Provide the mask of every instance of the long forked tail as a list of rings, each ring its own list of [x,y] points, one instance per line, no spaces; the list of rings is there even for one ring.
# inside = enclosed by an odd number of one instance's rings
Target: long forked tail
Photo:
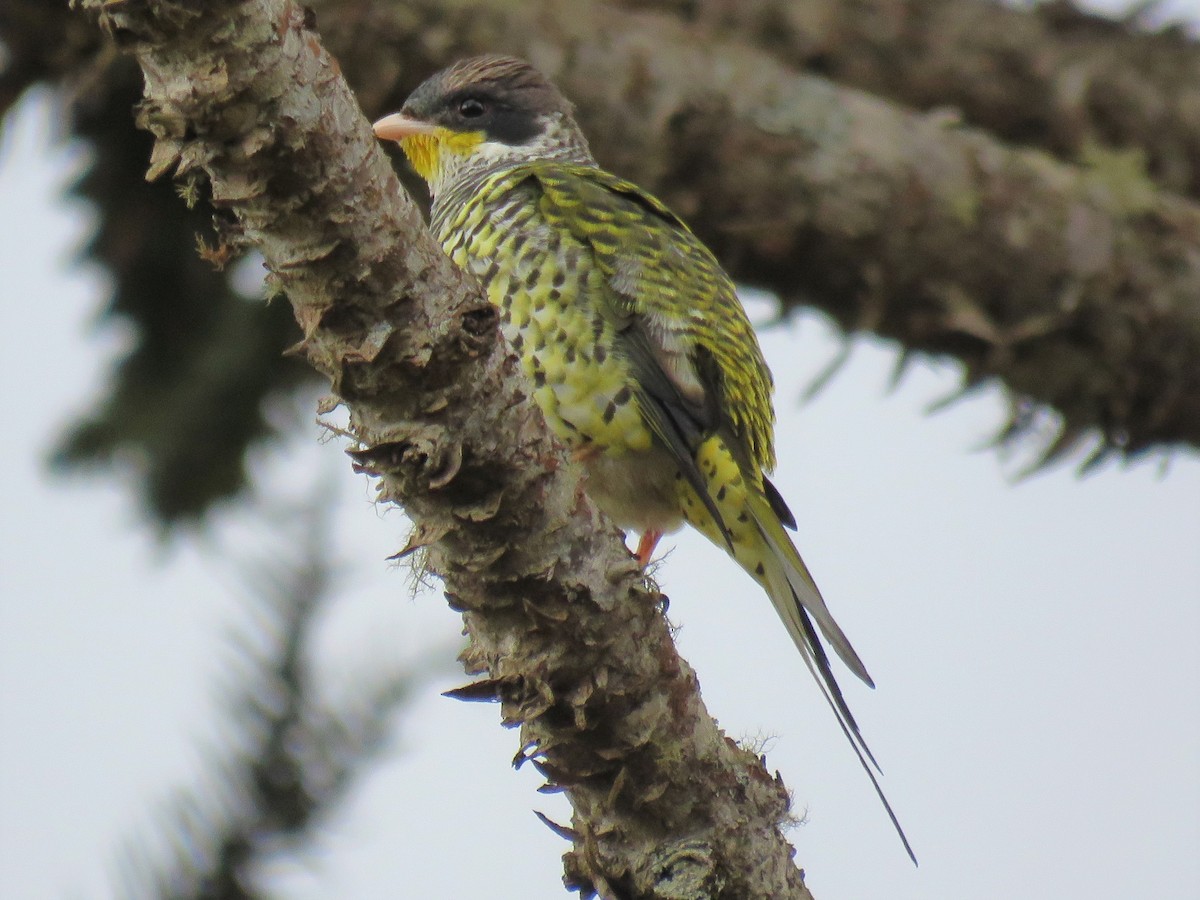
[[[773,512],[764,500],[761,504],[751,503],[751,511],[769,553],[755,574],[763,584],[786,627],[868,777],[907,853],[916,866],[917,860],[910,844],[877,778],[882,771],[868,746],[832,672],[829,658],[814,627],[814,619],[827,640],[850,669],[869,686],[875,687],[863,664],[829,611],[804,563]]]
[[[807,629],[812,650],[800,649],[805,662],[817,682],[827,703],[833,711],[840,727],[856,754],[908,855],[914,864],[919,864],[908,839],[879,783],[876,773],[882,771],[865,741],[831,671],[828,658],[818,640],[810,621],[796,598],[799,615]]]

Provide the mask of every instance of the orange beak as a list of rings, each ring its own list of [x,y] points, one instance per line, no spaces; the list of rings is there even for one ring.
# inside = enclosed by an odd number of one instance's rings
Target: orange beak
[[[375,122],[373,128],[375,135],[381,139],[399,142],[408,137],[421,134],[432,134],[435,130],[435,126],[425,122],[410,118],[400,113],[394,113]]]

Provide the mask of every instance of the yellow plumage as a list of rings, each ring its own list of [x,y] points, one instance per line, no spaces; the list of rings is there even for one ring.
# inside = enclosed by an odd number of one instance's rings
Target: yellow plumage
[[[592,167],[537,162],[512,167],[486,179],[468,202],[435,220],[437,236],[452,259],[479,278],[492,301],[501,308],[504,334],[518,354],[550,427],[590,468],[589,494],[624,527],[667,532],[685,520],[728,551],[769,592],[797,643],[805,647],[802,627],[794,621],[795,591],[851,668],[866,680],[866,671],[830,615],[767,499],[762,473],[774,464],[769,373],[734,288],[707,249],[657,201],[630,184]],[[698,353],[709,359],[713,372],[708,385],[693,360]],[[696,418],[680,427],[672,418]],[[656,387],[645,383],[647,376],[663,382]]]
[[[620,526],[641,531],[643,563],[660,534],[688,522],[728,552],[765,589],[900,831],[866,759],[874,761],[841,694],[817,629],[856,676],[871,685],[867,671],[830,613],[785,528],[796,522],[766,476],[775,464],[771,378],[751,327],[729,279],[709,250],[658,199],[596,166],[562,96],[526,63],[502,57],[484,57],[459,64],[431,78],[409,98],[402,113],[376,123],[379,135],[400,140],[414,167],[429,183],[434,198],[432,227],[450,258],[475,275],[502,313],[503,332],[518,356],[548,425],[588,469],[587,492]]]

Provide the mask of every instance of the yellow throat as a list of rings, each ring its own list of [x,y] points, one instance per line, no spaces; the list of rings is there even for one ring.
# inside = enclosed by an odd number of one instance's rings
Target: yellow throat
[[[419,176],[427,182],[436,181],[439,171],[443,164],[442,153],[452,153],[462,156],[469,156],[485,139],[484,132],[457,132],[439,126],[433,133],[409,135],[400,142],[403,151]]]

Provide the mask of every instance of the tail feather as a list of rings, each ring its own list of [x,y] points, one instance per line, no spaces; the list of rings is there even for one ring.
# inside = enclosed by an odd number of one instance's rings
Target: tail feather
[[[845,701],[829,666],[828,658],[819,643],[809,618],[801,608],[799,614],[807,629],[809,643],[801,648],[801,654],[810,672],[816,680],[827,703],[834,713],[840,728],[856,755],[892,825],[914,865],[919,864],[911,845],[875,774],[882,774],[882,770],[865,741],[857,724]],[[796,602],[799,609],[798,597]]]
[[[790,588],[784,591],[780,585],[773,585],[769,591],[772,601],[798,646],[806,640],[800,620],[807,611],[834,650],[850,670],[868,686],[874,688],[874,683],[865,666],[830,612],[805,564],[771,508],[763,501],[751,503],[751,512],[761,535],[770,550],[767,568],[777,568],[776,581],[781,574]]]
[[[770,550],[759,574],[775,607],[867,776],[914,866],[918,860],[876,776],[882,772],[846,702],[831,668],[829,658],[817,635],[814,620],[839,656],[854,673],[870,686],[875,687],[864,666],[825,604],[807,568],[770,509],[760,510],[753,502],[751,506],[760,534]]]
[[[849,742],[914,865],[916,857],[876,777],[880,767],[871,752],[833,674],[828,655],[818,635],[818,629],[849,669],[871,688],[875,686],[867,670],[829,610],[805,564],[783,527],[795,523],[781,496],[768,481],[750,477],[721,435],[710,436],[697,448],[693,467],[702,480],[679,478],[681,514],[718,546],[728,546],[737,561],[764,587]]]

